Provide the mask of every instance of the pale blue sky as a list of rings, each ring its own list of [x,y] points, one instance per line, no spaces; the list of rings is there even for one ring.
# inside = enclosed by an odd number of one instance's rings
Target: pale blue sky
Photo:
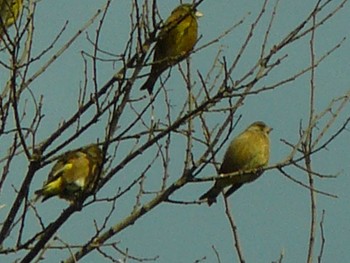
[[[239,236],[246,261],[256,263],[277,261],[283,250],[285,263],[306,262],[310,221],[310,206],[309,191],[284,177],[276,169],[267,172],[254,183],[244,186],[230,198],[231,209],[237,224]],[[132,256],[151,258],[159,256],[158,262],[176,263],[181,262],[192,262],[204,258],[201,262],[217,262],[212,246],[218,251],[222,263],[238,261],[221,196],[218,203],[209,208],[205,205],[184,205],[162,204],[109,241],[120,241],[119,248],[128,249]],[[350,231],[349,156],[349,134],[347,130],[325,150],[314,156],[313,166],[316,171],[326,174],[341,173],[337,179],[315,179],[316,188],[339,196],[338,200],[317,194],[318,223],[325,209],[324,234],[326,239],[323,262],[341,262],[350,257],[349,242]],[[230,139],[255,120],[263,120],[274,129],[271,135],[271,165],[284,159],[290,150],[280,139],[297,142],[300,121],[307,124],[310,80],[310,73],[275,90],[249,97],[236,114],[242,114],[242,119]],[[70,116],[75,110],[77,105],[76,99],[83,79],[83,61],[81,50],[91,53],[92,47],[83,34],[70,50],[65,53],[40,77],[30,86],[35,95],[43,94],[45,118],[38,133],[38,142],[45,139],[57,127],[59,122]],[[211,66],[219,47],[223,48],[223,54],[230,63],[243,43],[252,22],[261,8],[262,1],[246,0],[237,1],[223,0],[205,0],[198,8],[204,15],[199,22],[199,31],[202,37],[197,46],[201,46],[215,38],[225,30],[246,16],[245,22],[222,40],[196,53],[192,58],[194,75],[197,69],[205,74]],[[46,48],[65,23],[69,21],[67,29],[55,50],[66,41],[103,5],[105,1],[83,0],[43,0],[38,3],[35,21],[34,53]],[[350,54],[350,44],[346,40],[342,46],[324,61],[316,70],[316,111],[323,111],[333,98],[345,94],[350,88],[349,62]],[[129,33],[130,1],[115,1],[109,10],[100,40],[101,48],[115,54],[123,53]],[[307,16],[316,2],[300,0],[288,1],[282,0],[279,4],[267,48],[279,41]],[[94,232],[93,219],[98,215],[107,213],[110,206],[102,206],[97,203],[72,216],[59,232],[59,236],[67,242],[87,241]],[[289,56],[262,83],[268,85],[292,75],[310,64],[309,43],[310,37],[308,36],[281,51]],[[346,6],[316,32],[316,57],[320,57],[348,35],[350,5]],[[239,77],[256,63],[274,2],[269,1],[265,14],[253,37],[252,41],[232,77]],[[100,197],[116,191],[119,185],[127,185],[134,177],[139,176],[140,166],[145,167],[153,155],[143,154],[129,165],[106,186],[101,190]],[[210,187],[213,183],[188,184],[171,197],[176,200],[189,201],[195,200]],[[167,84],[173,95],[171,101],[175,113],[179,111],[186,94],[177,91],[184,88],[177,69],[173,69],[171,79]],[[39,206],[39,211],[48,225],[68,205],[65,201],[53,199]],[[11,175],[6,192],[1,193],[1,203],[13,203],[13,191],[11,184],[17,185],[26,172],[27,164],[12,166]],[[108,225],[113,225],[129,214],[135,201],[135,194],[130,194],[120,199]],[[175,146],[172,152],[169,174],[171,183],[182,173],[183,159],[183,150]],[[104,119],[98,125],[73,143],[69,149],[104,138]],[[100,63],[99,68],[98,83],[103,85],[122,64]],[[147,191],[156,190],[159,184],[156,167],[147,174]],[[179,1],[158,1],[161,15],[165,19]],[[48,253],[44,262],[70,257],[67,251],[56,250]],[[39,171],[33,182],[35,188],[41,187],[51,166]],[[94,252],[83,258],[80,262],[107,262]],[[288,167],[288,172],[296,179],[307,182],[306,174]],[[336,122],[332,132],[341,125],[350,113],[348,106]],[[316,263],[320,247],[320,230],[318,224],[314,261]],[[162,104],[155,104],[155,116],[163,117]],[[214,175],[215,169],[211,166],[201,172],[202,176]],[[34,71],[42,66],[49,56],[45,56],[32,67]],[[132,94],[136,99],[142,95],[138,88],[143,82],[142,78]],[[120,158],[133,147],[122,145],[123,152],[118,152],[116,158]],[[90,37],[94,37],[96,22],[88,31]],[[194,157],[200,156],[202,149],[194,149]],[[214,118],[210,121],[214,127],[221,118]],[[9,205],[1,210],[1,217],[9,210]],[[224,151],[222,150],[217,157],[221,161]],[[331,8],[341,1],[332,1]],[[0,261],[5,263],[5,256],[0,256]],[[108,250],[118,258],[122,256]],[[129,119],[124,115],[125,126]],[[102,224],[102,219],[97,219],[98,224]],[[23,163],[20,156],[17,161]],[[196,89],[200,88],[197,81]],[[1,86],[4,80],[0,79]]]

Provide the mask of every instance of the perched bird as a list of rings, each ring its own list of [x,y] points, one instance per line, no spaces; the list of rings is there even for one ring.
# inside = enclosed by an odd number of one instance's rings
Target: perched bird
[[[198,27],[197,18],[203,15],[199,12],[190,4],[182,4],[172,11],[170,16],[165,23],[159,34],[155,47],[153,62],[150,74],[147,80],[141,88],[141,90],[147,89],[151,95],[154,86],[159,76],[168,68],[176,64],[186,58],[193,49],[197,41]]]
[[[268,165],[270,149],[269,134],[272,129],[263,122],[259,121],[253,123],[249,126],[231,142],[224,156],[223,162],[219,170],[221,178],[219,178],[211,189],[199,198],[201,200],[207,200],[209,206],[216,202],[216,198],[224,188],[231,186],[224,194],[226,198],[233,193],[245,183],[251,182],[258,178],[263,173],[258,170],[265,167]],[[231,178],[225,178],[225,175],[236,172],[239,171],[252,171],[252,173],[243,175],[238,175]]]
[[[13,25],[18,18],[20,13],[21,13],[23,5],[23,0],[0,0],[0,39],[1,41],[3,35],[7,28],[8,28]]]
[[[102,158],[103,158],[101,149],[96,144],[92,144],[85,147],[65,153],[56,163],[49,174],[47,182],[44,185],[42,189],[36,191],[35,193],[38,197],[43,196],[43,202],[53,196],[57,195],[61,198],[65,199],[69,201],[73,201],[77,199],[81,193],[91,191],[94,186],[102,164]]]

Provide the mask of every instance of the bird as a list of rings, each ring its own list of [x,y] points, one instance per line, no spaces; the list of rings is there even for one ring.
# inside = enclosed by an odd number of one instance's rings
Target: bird
[[[18,18],[22,10],[23,6],[23,0],[0,0],[0,40],[1,40],[4,33],[7,29],[8,28],[13,25]]]
[[[232,140],[224,156],[223,161],[219,170],[220,178],[216,180],[213,187],[199,198],[199,200],[206,200],[209,206],[216,202],[216,198],[226,187],[231,186],[223,195],[227,198],[244,184],[251,182],[257,179],[262,173],[261,169],[268,165],[270,152],[270,144],[269,133],[273,130],[262,121],[256,121],[248,126],[245,130]],[[252,173],[225,178],[231,173],[237,172],[240,171],[245,172],[250,171]]]
[[[67,152],[56,162],[49,174],[47,182],[44,184],[43,188],[36,191],[35,192],[38,198],[43,196],[42,202],[56,195],[71,202],[77,200],[82,193],[90,192],[94,188],[98,175],[99,175],[103,159],[103,155],[101,150],[97,144],[92,144],[81,148]]]
[[[152,65],[150,74],[147,80],[140,89],[143,90],[148,90],[149,94],[151,94],[154,86],[159,76],[167,69],[188,57],[190,53],[193,49],[198,39],[198,27],[197,18],[201,17],[203,14],[195,9],[193,4],[182,4],[173,10],[171,14],[167,19],[159,34],[158,39],[156,42]]]

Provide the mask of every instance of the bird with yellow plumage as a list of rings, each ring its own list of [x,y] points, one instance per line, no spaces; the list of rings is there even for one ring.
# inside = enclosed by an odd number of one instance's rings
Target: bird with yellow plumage
[[[98,145],[92,144],[85,147],[65,153],[56,163],[53,167],[49,175],[47,180],[42,189],[36,191],[35,193],[38,197],[42,196],[44,201],[56,195],[73,203],[83,193],[92,191],[98,178],[103,159],[103,155],[101,150]]]
[[[15,23],[19,16],[22,10],[23,6],[23,0],[0,0],[0,40],[1,42],[4,33],[7,29]]]
[[[181,61],[189,56],[190,52],[193,50],[198,38],[198,24],[196,19],[203,15],[195,9],[194,5],[190,4],[183,4],[174,9],[162,28],[158,36],[158,39],[156,43],[150,75],[141,88],[141,90],[147,90],[151,94],[158,78],[165,70]]]
[[[259,169],[265,168],[268,164],[270,152],[270,145],[269,134],[272,129],[263,122],[259,121],[253,123],[249,126],[243,132],[233,139],[225,153],[223,161],[219,171],[221,177],[215,183],[213,187],[199,198],[201,200],[206,200],[209,206],[216,202],[217,196],[227,187],[231,186],[224,194],[225,198],[229,196],[243,185],[243,184],[251,182],[257,179],[262,173]],[[250,172],[246,174],[233,176],[229,176],[230,173],[234,173],[239,171],[243,172]]]

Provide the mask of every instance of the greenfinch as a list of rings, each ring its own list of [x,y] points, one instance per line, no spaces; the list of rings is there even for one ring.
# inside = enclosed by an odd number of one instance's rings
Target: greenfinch
[[[272,129],[263,122],[259,121],[253,123],[249,126],[231,142],[226,152],[221,166],[219,171],[221,178],[216,181],[213,187],[199,198],[201,200],[206,200],[209,206],[216,202],[216,198],[226,187],[231,186],[224,194],[225,198],[229,196],[244,184],[253,181],[259,177],[262,173],[259,169],[266,167],[268,164],[270,152],[270,147],[269,134]],[[252,173],[240,176],[239,175],[225,179],[224,176],[238,171],[246,172],[247,171],[252,171]]]
[[[155,47],[153,62],[150,74],[147,80],[140,89],[142,90],[146,90],[151,94],[154,86],[159,76],[168,68],[176,64],[189,56],[190,53],[193,49],[197,41],[198,27],[197,18],[203,15],[196,10],[192,4],[182,4],[173,10],[170,16],[166,21],[159,34]]]
[[[44,185],[42,189],[36,191],[35,193],[38,197],[43,196],[43,201],[57,195],[62,198],[72,202],[76,200],[81,193],[91,191],[95,184],[101,168],[103,155],[101,150],[96,144],[92,144],[85,147],[65,153],[56,163],[49,174],[47,182]]]
[[[8,28],[13,25],[18,18],[20,13],[21,13],[23,6],[23,0],[0,0],[0,39],[1,41],[3,35],[7,28]]]

